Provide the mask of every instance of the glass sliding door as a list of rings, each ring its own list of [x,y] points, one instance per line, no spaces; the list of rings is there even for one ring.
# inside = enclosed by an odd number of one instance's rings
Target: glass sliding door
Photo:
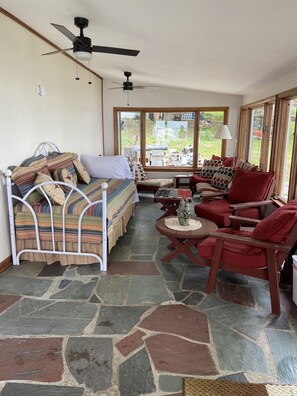
[[[222,140],[213,138],[219,126],[224,124],[224,111],[201,111],[199,118],[199,133],[198,154],[199,166],[203,165],[203,159],[211,159],[212,155],[222,156],[221,155]]]
[[[297,102],[297,98],[295,98],[290,100],[290,106],[287,125],[288,125],[286,133],[284,138],[285,138],[284,160],[283,167],[283,173],[282,178],[281,191],[280,196],[286,201],[288,200],[289,186],[292,168],[292,159],[295,133],[296,129],[296,116]]]
[[[118,140],[119,154],[124,156],[131,160],[138,162],[140,161],[141,145],[140,138],[141,140],[141,113],[132,111],[117,111]]]

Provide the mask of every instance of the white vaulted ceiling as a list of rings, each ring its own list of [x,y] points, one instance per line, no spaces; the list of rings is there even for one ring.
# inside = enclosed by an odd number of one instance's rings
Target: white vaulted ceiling
[[[124,0],[0,0],[0,6],[61,48],[71,47],[71,42],[64,36],[50,25],[51,22],[63,25],[77,36],[80,31],[73,24],[74,16],[89,18],[89,27],[84,31],[85,35],[91,38],[93,45],[98,45],[138,49],[141,53],[136,57],[131,57],[97,53],[93,54],[91,69],[104,78],[120,82],[124,80],[123,73],[126,70],[133,72],[133,82],[137,83],[243,95],[285,74],[297,69],[296,23],[297,13],[297,0]],[[44,42],[44,52],[55,50]],[[51,63],[51,56],[47,56],[47,62]],[[9,36],[0,39],[9,40]],[[52,56],[65,56],[60,54]]]

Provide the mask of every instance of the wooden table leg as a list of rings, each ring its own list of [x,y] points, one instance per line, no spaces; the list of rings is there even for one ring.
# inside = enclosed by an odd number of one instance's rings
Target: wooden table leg
[[[179,203],[172,203],[164,202],[163,205],[162,209],[166,211],[165,212],[159,219],[173,215],[173,216],[177,214],[177,210],[179,205]]]
[[[200,239],[180,239],[172,237],[167,236],[171,241],[172,243],[170,244],[171,248],[174,247],[174,251],[173,251],[169,253],[160,260],[163,262],[169,262],[172,260],[180,254],[184,254],[192,261],[197,265],[199,266],[203,266],[198,258],[198,257],[195,256],[191,250],[191,247],[198,244],[202,240]]]

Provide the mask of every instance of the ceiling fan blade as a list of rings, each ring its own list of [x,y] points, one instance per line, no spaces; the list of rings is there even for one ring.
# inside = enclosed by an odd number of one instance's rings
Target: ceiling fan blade
[[[63,49],[50,52],[41,54],[42,56],[45,55],[51,55],[59,53],[62,53],[68,51],[73,50],[73,47],[65,49]]]
[[[63,34],[72,41],[73,44],[77,38],[73,33],[68,30],[65,26],[57,24],[51,23],[51,25],[61,32]]]
[[[108,88],[108,90],[121,89],[123,89],[123,87],[122,86],[118,87]]]
[[[138,89],[155,88],[161,88],[158,86],[133,86],[133,88]]]
[[[98,46],[97,47],[96,45],[92,47],[92,51],[95,52],[107,53],[114,54],[132,56],[136,56],[138,55],[140,51],[138,50],[127,49],[121,48],[112,47]]]
[[[124,85],[121,83],[116,82],[112,81],[112,83],[122,86]]]

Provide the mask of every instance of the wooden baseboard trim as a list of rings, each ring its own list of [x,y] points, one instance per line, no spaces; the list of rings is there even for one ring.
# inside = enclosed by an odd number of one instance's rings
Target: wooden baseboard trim
[[[7,257],[4,261],[0,262],[0,273],[4,271],[12,265],[12,256]]]

